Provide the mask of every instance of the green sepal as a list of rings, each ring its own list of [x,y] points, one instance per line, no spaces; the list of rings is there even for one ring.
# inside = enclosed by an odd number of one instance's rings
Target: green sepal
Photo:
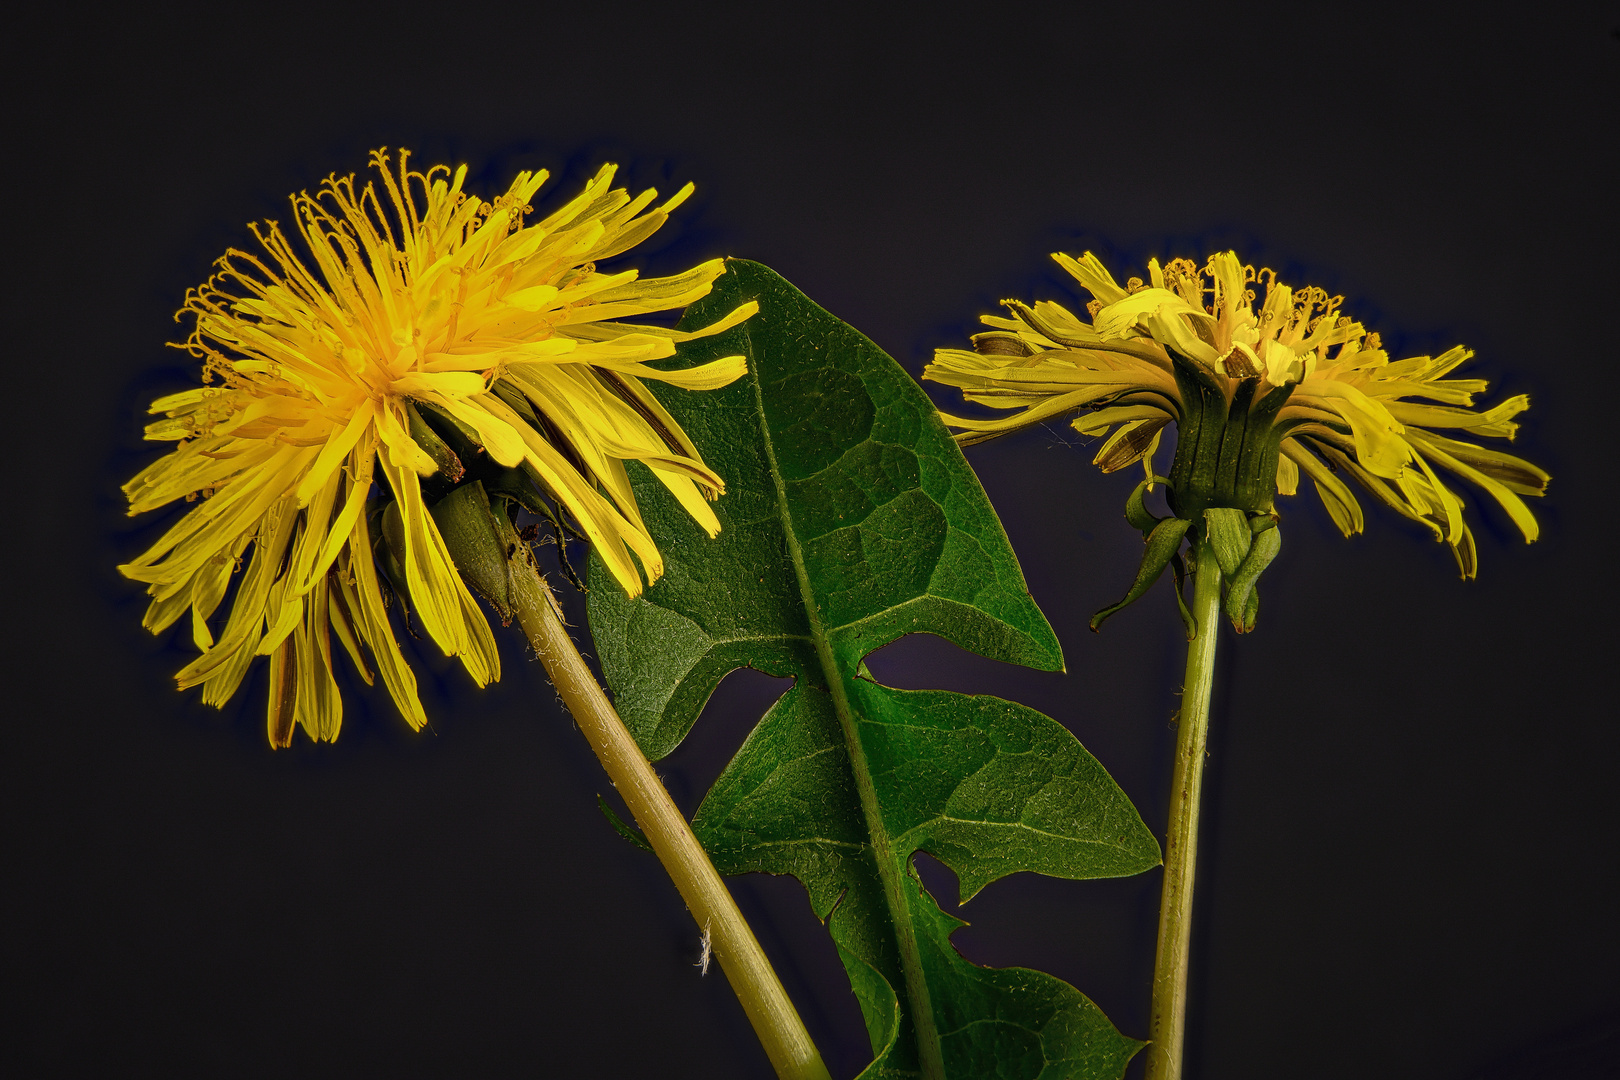
[[[1204,513],[1206,537],[1214,548],[1223,576],[1228,579],[1238,570],[1249,551],[1252,535],[1249,528],[1247,515],[1242,510],[1229,508],[1209,508]]]
[[[411,404],[420,411],[421,419],[460,459],[464,467],[478,456],[484,453],[481,440],[476,430],[443,408],[427,401],[415,400]]]
[[[512,530],[502,508],[499,522],[481,482],[474,481],[460,486],[430,509],[430,513],[463,580],[493,606],[505,625],[509,625],[513,615],[509,562],[511,541],[505,537]]]
[[[1174,372],[1200,387],[1213,393],[1221,395],[1224,401],[1225,390],[1204,367],[1172,346],[1164,346],[1171,359]]]
[[[543,480],[531,464],[525,461],[515,468],[505,468],[484,482],[492,506],[505,511],[505,504],[514,504],[547,521],[559,549],[559,566],[569,581],[581,594],[589,591],[569,561],[567,543],[570,536],[584,543],[584,538],[544,496]]]
[[[443,478],[454,485],[466,473],[461,460],[448,444],[426,423],[413,402],[407,401],[405,405],[408,431],[411,438],[434,462]]]
[[[1137,600],[1154,584],[1177,551],[1191,524],[1188,520],[1170,517],[1158,522],[1147,537],[1145,553],[1135,582],[1123,600],[1098,612],[1090,621],[1090,629],[1095,633],[1108,617]]]
[[[1160,519],[1147,510],[1145,506],[1145,495],[1149,487],[1156,483],[1170,486],[1167,478],[1155,475],[1151,479],[1140,482],[1127,500],[1125,513],[1128,521],[1131,525],[1146,534],[1151,532]]]
[[[598,805],[601,812],[615,831],[634,846],[650,853],[654,850],[640,830],[623,820],[600,794],[597,795]]]
[[[529,400],[520,390],[503,379],[499,379],[492,384],[490,389],[497,397],[510,407],[536,430],[544,431],[546,427],[536,414]]]
[[[1244,497],[1256,497],[1252,491],[1253,479],[1243,472],[1244,456],[1252,457],[1253,443],[1264,438],[1261,431],[1250,432],[1250,408],[1260,381],[1256,376],[1239,380],[1233,389],[1230,402],[1226,404],[1224,422],[1220,424],[1220,433],[1214,465],[1215,490],[1211,493],[1217,506],[1236,506],[1254,509]],[[1275,467],[1273,463],[1272,476],[1264,479],[1274,484]],[[1251,453],[1245,455],[1246,446]]]
[[[400,554],[405,551],[405,539],[402,519],[396,499],[388,499],[375,510],[376,526],[373,531],[373,556],[396,593],[403,594],[406,584],[406,577]]]
[[[535,486],[525,472],[518,468],[505,468],[495,475],[483,481],[487,495],[515,503],[536,516],[544,517],[555,523],[557,519],[554,509]]]
[[[1250,608],[1250,601],[1257,579],[1275,557],[1280,549],[1280,528],[1266,528],[1254,537],[1246,556],[1235,572],[1226,574],[1227,588],[1224,609],[1238,631],[1245,632],[1253,627],[1254,615]]]
[[[1187,573],[1185,561],[1178,550],[1171,560],[1171,564],[1175,585],[1175,594],[1179,612],[1183,622],[1188,642],[1194,641],[1197,634],[1197,621],[1187,606],[1183,595]]]
[[[1248,591],[1248,596],[1244,609],[1244,626],[1242,632],[1247,633],[1253,630],[1256,622],[1259,602],[1257,587],[1251,586]]]
[[[1174,484],[1170,499],[1171,512],[1197,522],[1208,506],[1236,508],[1252,513],[1269,513],[1273,507],[1281,431],[1273,422],[1289,397],[1293,385],[1274,389],[1255,400],[1261,386],[1258,378],[1241,379],[1229,394],[1199,365],[1172,349],[1173,370],[1182,404],[1175,455],[1169,474]]]

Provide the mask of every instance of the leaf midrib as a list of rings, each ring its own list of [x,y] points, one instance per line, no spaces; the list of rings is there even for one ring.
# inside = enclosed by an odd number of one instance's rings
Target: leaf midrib
[[[886,903],[895,932],[910,1012],[917,1038],[919,1063],[924,1080],[944,1080],[944,1070],[938,1035],[911,914],[898,876],[899,864],[882,817],[841,672],[833,655],[829,633],[822,623],[796,531],[765,408],[751,325],[741,327],[750,363],[749,376],[755,399],[756,415],[790,559],[821,667],[840,724]]]

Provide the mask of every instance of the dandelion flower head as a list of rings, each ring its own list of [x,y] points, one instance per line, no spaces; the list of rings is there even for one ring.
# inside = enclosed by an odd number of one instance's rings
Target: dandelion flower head
[[[1442,477],[1445,472],[1477,486],[1497,501],[1529,542],[1537,538],[1539,527],[1522,497],[1543,495],[1549,475],[1526,460],[1437,432],[1455,430],[1467,438],[1513,438],[1529,397],[1516,395],[1487,410],[1471,408],[1485,380],[1447,377],[1474,354],[1464,347],[1392,362],[1376,335],[1340,312],[1341,299],[1315,287],[1295,289],[1223,252],[1200,266],[1190,260],[1149,261],[1149,281],[1132,278],[1122,287],[1090,252],[1077,259],[1058,253],[1052,257],[1092,295],[1086,321],[1055,302],[1004,301],[1012,317],[982,316],[992,330],[973,336],[974,350],[940,349],[923,376],[960,388],[968,400],[1013,414],[991,420],[944,416],[968,444],[1070,413],[1078,432],[1105,436],[1094,462],[1107,472],[1141,461],[1150,478],[1152,457],[1168,424],[1178,424],[1177,468],[1193,454],[1204,454],[1199,492],[1171,491],[1171,499],[1194,499],[1193,513],[1221,504],[1251,512],[1269,512],[1274,494],[1293,495],[1307,475],[1338,528],[1347,536],[1363,530],[1364,513],[1346,478],[1393,511],[1425,525],[1452,549],[1464,578],[1474,577],[1478,559],[1462,501]],[[1257,285],[1265,293],[1256,311]]]
[[[408,155],[376,151],[371,182],[336,176],[291,199],[294,241],[276,221],[250,226],[263,253],[228,250],[207,282],[189,291],[177,317],[193,320],[183,348],[202,361],[204,385],[153,401],[146,437],[176,446],[124,485],[133,515],[184,499],[194,504],[153,546],[119,570],[149,587],[145,627],[159,633],[190,610],[192,637],[202,654],[176,675],[181,689],[201,685],[204,702],[220,706],[235,693],[256,655],[269,656],[268,738],[288,746],[295,724],[317,739],[335,738],[343,715],[332,659],[334,637],[369,685],[376,670],[413,728],[426,723],[414,678],[390,627],[366,506],[375,486],[396,501],[403,539],[401,589],[428,637],[482,685],[499,677],[499,658],[490,627],[459,575],[424,499],[422,479],[456,467],[422,418],[454,428],[501,466],[519,469],[593,545],[620,586],[634,595],[663,572],[658,550],[638,512],[623,462],[641,461],[712,536],[720,526],[708,504],[724,486],[643,382],[650,378],[698,391],[726,385],[746,370],[741,356],[672,372],[650,366],[684,340],[719,332],[753,313],[747,304],[708,328],[687,333],[620,320],[687,305],[707,293],[724,264],[716,259],[669,278],[641,278],[634,269],[604,274],[595,264],[646,240],[693,190],[690,184],[663,203],[611,187],[615,167],[605,166],[578,195],[536,222],[530,202],[548,174],[520,171],[504,194],[486,203],[465,192],[466,167],[411,170]],[[219,636],[209,624],[245,559],[246,564]]]

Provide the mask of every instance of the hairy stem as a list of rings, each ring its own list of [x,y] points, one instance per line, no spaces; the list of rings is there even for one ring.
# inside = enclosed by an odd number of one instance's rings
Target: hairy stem
[[[696,920],[708,936],[711,952],[725,973],[781,1080],[829,1080],[828,1070],[758,942],[702,847],[585,663],[563,623],[552,594],[520,545],[511,560],[512,602],[516,617],[556,688]]]
[[[1164,853],[1164,877],[1150,1019],[1146,1080],[1179,1080],[1182,1070],[1190,936],[1199,808],[1219,618],[1221,570],[1212,545],[1204,539],[1194,543],[1195,585],[1192,612],[1196,622],[1196,635],[1189,645],[1181,711],[1179,715],[1175,765],[1169,805],[1169,824]]]

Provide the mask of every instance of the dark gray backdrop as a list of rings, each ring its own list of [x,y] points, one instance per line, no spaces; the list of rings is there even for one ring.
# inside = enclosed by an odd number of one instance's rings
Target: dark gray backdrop
[[[1195,949],[1190,1078],[1607,1076],[1616,1059],[1613,587],[1617,81],[1620,19],[1609,4],[1540,5],[1497,20],[1470,6],[1391,5],[1387,10],[1096,5],[941,7],[909,17],[867,3],[817,15],[563,6],[386,8],[366,16],[252,5],[98,17],[50,5],[13,24],[4,47],[6,607],[0,965],[8,998],[0,1056],[10,1075],[765,1077],[769,1072],[722,978],[696,973],[697,933],[654,861],[614,837],[593,806],[606,782],[512,631],[503,637],[507,678],[485,693],[418,648],[433,732],[411,735],[381,693],[349,692],[342,740],[273,754],[263,741],[263,669],[222,715],[171,689],[189,647],[140,631],[141,592],[111,569],[151,542],[161,519],[124,519],[118,485],[154,455],[138,438],[143,403],[192,380],[169,315],[249,219],[285,216],[286,193],[363,167],[369,147],[410,145],[422,162],[467,162],[486,193],[521,167],[550,166],[561,194],[611,159],[634,185],[700,185],[672,228],[630,261],[660,273],[723,253],[764,261],[917,372],[1003,296],[1079,301],[1046,255],[1094,248],[1123,276],[1153,254],[1201,256],[1218,246],[1348,297],[1346,308],[1405,354],[1469,343],[1499,396],[1528,391],[1535,400],[1517,449],[1554,473],[1541,542],[1527,549],[1493,508],[1473,506],[1481,579],[1461,584],[1443,547],[1371,506],[1367,535],[1344,542],[1311,495],[1284,504],[1285,546],[1254,637],[1226,640],[1218,679]],[[1181,642],[1162,590],[1091,635],[1085,619],[1122,592],[1141,548],[1120,514],[1129,479],[1100,477],[1064,426],[970,451],[1069,659],[1062,677],[986,663],[926,637],[891,646],[871,666],[891,683],[1000,693],[1067,723],[1162,832]],[[1159,876],[1070,884],[1020,875],[974,900],[956,942],[972,960],[1053,970],[1092,996],[1127,1034],[1144,1033]],[[833,954],[793,881],[748,877],[736,889],[834,1069],[848,1078],[867,1060],[864,1034]],[[722,687],[689,745],[662,769],[688,812],[778,687],[747,672]],[[923,870],[950,899],[950,874]]]

